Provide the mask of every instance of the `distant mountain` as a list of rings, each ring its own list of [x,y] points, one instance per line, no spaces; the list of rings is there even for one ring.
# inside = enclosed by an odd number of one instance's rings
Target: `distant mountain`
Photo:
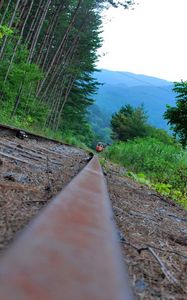
[[[98,81],[103,84],[99,88],[97,95],[95,95],[96,105],[98,110],[104,115],[105,122],[110,120],[112,114],[120,109],[124,104],[130,104],[135,107],[143,103],[149,117],[149,123],[157,127],[162,128],[168,130],[167,122],[163,118],[163,114],[166,109],[166,104],[175,105],[175,95],[173,91],[172,92],[173,83],[165,80],[153,77],[143,75],[139,75],[127,72],[120,72],[105,70],[101,70],[101,72],[97,72],[94,74]],[[94,112],[96,109],[94,106]]]
[[[161,86],[166,86],[171,85],[171,82],[169,81],[153,77],[144,75],[131,73],[130,72],[112,71],[103,69],[99,72],[96,72],[95,74],[98,80],[101,82],[108,84],[114,85],[118,84],[123,85],[126,87],[131,87],[143,85],[150,86],[148,85]]]

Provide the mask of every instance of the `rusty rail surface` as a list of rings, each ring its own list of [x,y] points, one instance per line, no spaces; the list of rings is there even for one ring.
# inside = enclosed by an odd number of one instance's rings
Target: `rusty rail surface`
[[[122,260],[112,213],[109,201],[105,180],[100,166],[96,156],[89,163],[43,211],[34,219],[17,239],[9,249],[5,252],[0,261],[0,299],[5,300],[123,300],[129,300],[134,298],[129,287],[127,273],[124,268],[124,264]]]

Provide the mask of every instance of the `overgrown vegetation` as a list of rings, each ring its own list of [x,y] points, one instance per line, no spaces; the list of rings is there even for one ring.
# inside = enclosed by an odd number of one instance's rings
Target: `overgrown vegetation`
[[[114,144],[107,149],[105,153],[105,157],[124,166],[127,170],[127,174],[131,176],[142,183],[150,185],[158,191],[166,196],[169,196],[180,203],[185,207],[187,207],[187,153],[180,145],[171,140],[169,145],[167,141],[162,141],[157,138],[148,137],[146,138],[138,138],[125,143],[121,142]]]

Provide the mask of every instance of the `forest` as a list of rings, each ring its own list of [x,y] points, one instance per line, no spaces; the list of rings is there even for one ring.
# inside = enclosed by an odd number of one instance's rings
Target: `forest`
[[[100,36],[102,23],[101,16],[102,11],[110,6],[123,5],[125,9],[132,5],[132,1],[123,1],[119,5],[118,1],[108,0],[63,0],[5,0],[0,2],[0,93],[1,117],[0,122],[14,125],[22,128],[34,130],[36,132],[63,139],[74,138],[88,144],[93,138],[93,132],[87,120],[87,109],[93,102],[93,94],[97,91],[98,84],[93,75],[98,57],[97,50],[102,45],[102,40]]]

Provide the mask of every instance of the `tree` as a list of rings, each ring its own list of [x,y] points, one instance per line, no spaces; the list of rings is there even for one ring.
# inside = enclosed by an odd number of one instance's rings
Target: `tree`
[[[113,133],[112,134],[112,138],[116,140],[126,141],[138,137],[145,137],[147,134],[148,129],[147,120],[147,116],[142,105],[134,109],[131,105],[127,104],[118,111],[120,112],[115,113],[112,117],[111,124]]]
[[[175,82],[174,85],[173,91],[177,93],[176,100],[176,107],[172,107],[168,105],[167,108],[166,112],[164,114],[164,119],[168,120],[168,124],[170,124],[170,129],[174,131],[174,136],[178,138],[184,148],[187,144],[187,81],[182,81],[180,82]]]

